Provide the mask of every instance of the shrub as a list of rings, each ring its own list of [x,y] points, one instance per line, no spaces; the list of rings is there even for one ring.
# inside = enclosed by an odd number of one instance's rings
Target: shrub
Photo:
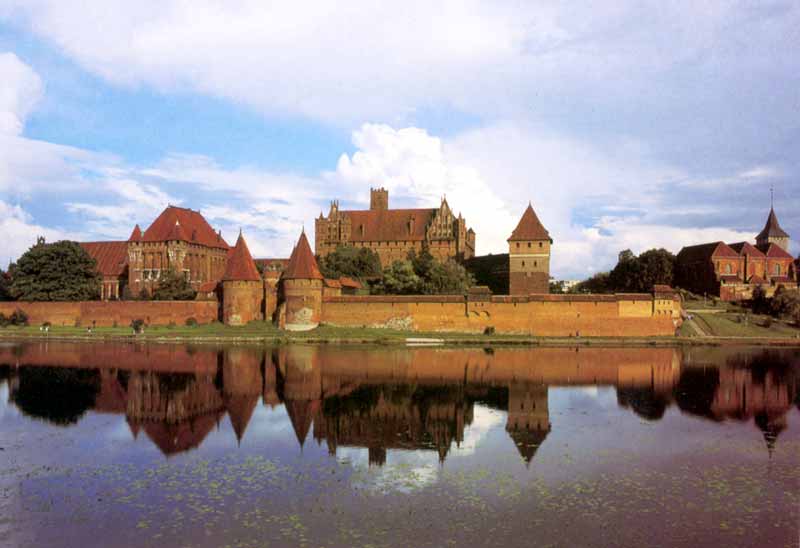
[[[198,323],[197,319],[193,317],[190,317],[186,319],[185,324],[187,327],[195,327],[199,324]]]
[[[495,327],[493,326],[487,326],[484,330],[484,335],[494,335],[495,333]]]
[[[768,317],[765,318],[762,324],[762,327],[767,328],[771,328],[772,326],[772,322],[773,322],[772,318],[768,316]]]
[[[29,321],[29,317],[25,312],[20,309],[16,309],[9,318],[10,323],[15,326],[27,326]]]
[[[41,327],[45,328],[49,328],[52,326],[51,322],[47,321],[46,321],[42,323]]]
[[[138,334],[143,332],[143,330],[145,323],[143,319],[135,319],[131,322],[130,326],[133,330],[135,334]]]
[[[7,327],[10,323],[9,319],[2,313],[0,313],[0,327]]]

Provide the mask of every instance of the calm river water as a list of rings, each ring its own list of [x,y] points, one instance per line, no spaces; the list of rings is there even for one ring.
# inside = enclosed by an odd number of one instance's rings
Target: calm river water
[[[0,344],[0,546],[48,547],[477,546],[797,546],[800,542],[800,351],[732,348],[649,349],[383,348],[327,346],[233,347],[36,342]]]

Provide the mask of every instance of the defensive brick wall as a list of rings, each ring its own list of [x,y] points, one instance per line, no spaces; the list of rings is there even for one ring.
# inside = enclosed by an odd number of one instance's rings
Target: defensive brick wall
[[[652,294],[635,295],[595,295],[589,296],[543,295],[487,297],[480,299],[467,299],[461,296],[424,297],[360,296],[327,297],[323,299],[322,322],[330,325],[380,327],[425,331],[451,331],[481,333],[488,327],[493,327],[497,333],[524,334],[559,337],[582,336],[673,336],[680,321],[680,301],[655,299]]]
[[[27,314],[31,325],[40,325],[46,321],[55,326],[95,326],[99,327],[128,326],[135,319],[143,319],[147,325],[184,325],[188,318],[193,318],[202,324],[217,321],[219,314],[219,303],[210,301],[85,301],[81,302],[0,302],[0,313],[8,316],[19,308]]]

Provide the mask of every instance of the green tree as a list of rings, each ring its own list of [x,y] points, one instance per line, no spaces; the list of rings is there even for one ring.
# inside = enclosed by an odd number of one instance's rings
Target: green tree
[[[367,248],[357,248],[353,246],[338,246],[336,250],[324,257],[319,258],[318,263],[321,273],[327,278],[337,279],[343,276],[351,277],[363,281],[380,277],[382,272],[380,259],[377,253]]]
[[[663,249],[652,249],[644,252],[637,257],[631,250],[625,250],[620,253],[618,263],[609,275],[609,286],[612,291],[629,292],[651,292],[655,284],[673,285],[676,258],[673,254]]]
[[[561,294],[565,293],[564,286],[564,280],[554,281],[551,280],[549,284],[549,292],[552,294]]]
[[[196,293],[192,288],[190,284],[184,275],[175,271],[174,269],[168,269],[162,271],[158,282],[158,286],[153,293],[153,300],[170,301],[178,301],[195,300]]]
[[[374,286],[374,290],[378,293],[397,295],[402,295],[419,294],[422,286],[422,281],[415,272],[412,264],[408,261],[396,261],[383,271],[382,279]]]
[[[451,259],[445,262],[441,262],[434,260],[427,271],[426,276],[419,276],[422,281],[421,290],[423,294],[437,295],[448,294],[452,295],[456,294],[465,294],[475,283],[474,277],[462,265]]]
[[[12,264],[7,271],[0,270],[0,301],[9,301],[13,300],[11,293],[12,274],[13,266]]]
[[[30,301],[77,301],[99,299],[101,278],[97,270],[95,261],[77,242],[61,241],[50,244],[45,243],[42,237],[38,242],[19,258],[15,268],[10,288],[11,296],[17,300]]]
[[[781,285],[776,291],[770,303],[770,312],[777,317],[786,317],[795,319],[800,311],[800,293],[796,290],[788,290]]]
[[[432,270],[437,261],[430,252],[428,242],[423,242],[420,253],[417,253],[415,249],[412,248],[407,255],[407,259],[411,264],[416,274],[423,279],[428,279],[431,275]]]
[[[577,284],[570,290],[570,293],[582,294],[583,293],[607,293],[612,291],[610,281],[610,274],[607,272],[601,272],[593,275],[592,277]]]

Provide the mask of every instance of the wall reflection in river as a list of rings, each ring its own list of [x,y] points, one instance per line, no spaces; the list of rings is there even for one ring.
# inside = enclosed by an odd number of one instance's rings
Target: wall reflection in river
[[[795,546],[797,541],[800,476],[800,350],[727,348],[405,348],[292,345],[273,348],[47,342],[0,344],[0,546],[298,546],[407,546],[411,535],[415,546],[474,545],[518,546],[551,545]]]

